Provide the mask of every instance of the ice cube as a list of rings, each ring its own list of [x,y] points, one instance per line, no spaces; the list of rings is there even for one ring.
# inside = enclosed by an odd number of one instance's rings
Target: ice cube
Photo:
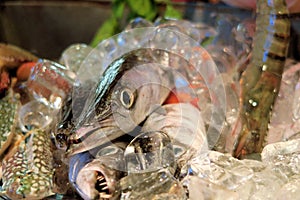
[[[190,200],[204,200],[208,199],[221,200],[225,199],[228,200],[236,200],[240,199],[238,194],[235,192],[228,189],[227,188],[213,183],[208,180],[195,176],[186,176],[182,181],[183,185],[187,188]]]
[[[296,139],[294,140],[290,140],[285,142],[281,142],[270,144],[267,145],[263,150],[261,156],[262,154],[262,162],[264,163],[274,170],[285,175],[288,178],[296,174],[300,174],[300,139]]]
[[[93,49],[93,48],[85,44],[78,43],[80,44],[74,44],[65,49],[61,56],[60,61],[63,64],[69,69],[74,72],[76,73],[79,69],[82,63],[82,62],[89,54]]]
[[[175,162],[173,148],[170,138],[164,132],[158,131],[151,132],[143,132],[134,138],[126,148],[124,154],[128,173],[141,173],[145,172],[154,171],[164,168],[170,168],[174,173],[175,166]]]
[[[180,182],[175,178],[173,176],[167,169],[162,169],[162,170],[143,173],[132,173],[125,177],[121,179],[120,183],[122,191],[120,200],[134,200],[138,199],[143,200],[168,200],[172,199],[181,200],[187,199],[184,188]]]

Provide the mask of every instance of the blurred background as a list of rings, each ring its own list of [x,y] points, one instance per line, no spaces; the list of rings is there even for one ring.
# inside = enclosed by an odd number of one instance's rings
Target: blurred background
[[[58,59],[63,50],[70,45],[76,43],[84,43],[89,44],[92,40],[100,26],[112,15],[112,2],[108,0],[94,0],[68,1],[64,0],[40,1],[25,0],[21,1],[13,0],[0,0],[0,42],[7,42],[19,46],[32,52],[43,58],[54,59]],[[225,16],[231,18],[233,22],[253,17],[253,12],[249,10],[245,10],[229,6],[222,3],[210,3],[206,1],[191,1],[173,0],[171,2],[174,8],[180,12],[183,18],[196,22],[205,23],[217,28],[221,26],[219,20]],[[293,57],[299,57],[299,43],[297,39],[300,31],[300,26],[299,19],[295,19],[294,24],[296,37],[293,40],[294,45],[293,49],[298,50],[293,53]],[[158,16],[165,11],[166,7],[164,3],[157,3]],[[119,22],[121,27],[125,27],[128,22],[128,17],[124,16]],[[226,34],[230,34],[230,29],[226,30],[227,23],[223,28]]]

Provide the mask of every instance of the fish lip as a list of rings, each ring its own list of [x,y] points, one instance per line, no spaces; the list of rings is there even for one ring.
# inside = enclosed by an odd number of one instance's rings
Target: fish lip
[[[110,142],[116,138],[111,138],[114,134],[118,135],[117,138],[125,133],[121,131],[121,130],[118,125],[113,123],[114,122],[113,118],[107,118],[107,119],[100,122],[96,122],[99,124],[91,124],[84,126],[80,128],[71,136],[70,141],[71,141],[70,148],[66,151],[67,156],[71,156],[81,152],[88,151],[98,146],[101,146]],[[99,135],[98,140],[100,137],[101,141],[99,140],[95,141],[90,139],[93,138],[93,134]],[[77,142],[72,143],[72,140]]]

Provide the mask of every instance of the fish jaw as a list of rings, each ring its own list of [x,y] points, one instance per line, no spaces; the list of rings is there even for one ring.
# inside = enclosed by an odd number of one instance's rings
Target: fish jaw
[[[70,162],[69,180],[73,186],[83,199],[110,199],[114,198],[119,195],[118,180],[123,176],[123,172],[121,170],[124,166],[123,153],[124,143],[121,145],[109,145],[103,148],[96,148],[95,155],[92,155],[91,152],[85,152],[77,154],[71,157]],[[114,149],[113,151],[109,151],[110,148]]]
[[[109,168],[103,164],[103,162],[99,159],[95,159],[79,171],[76,181],[77,182],[77,186],[81,191],[87,199],[94,199],[98,197],[104,199],[108,199],[112,198],[118,186],[117,187],[117,182],[120,178],[122,173],[120,171],[113,169]]]
[[[110,117],[106,119],[99,122],[95,122],[95,124],[92,124],[79,128],[73,136],[72,134],[71,143],[72,143],[72,140],[80,140],[80,142],[76,144],[72,144],[71,145],[67,152],[68,156],[74,155],[83,152],[88,151],[96,147],[102,146],[106,144],[111,143],[111,141],[125,134],[116,124],[112,116],[110,116]]]

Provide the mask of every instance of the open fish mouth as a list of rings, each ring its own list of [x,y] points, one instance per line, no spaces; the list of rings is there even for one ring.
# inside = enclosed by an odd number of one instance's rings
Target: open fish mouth
[[[94,148],[93,150],[75,154],[70,157],[70,162],[69,179],[74,188],[77,190],[84,199],[110,199],[113,197],[118,196],[117,192],[120,192],[118,184],[118,180],[124,176],[124,161],[123,156],[126,143],[122,142],[117,142],[114,144],[107,144],[106,146]]]
[[[117,171],[112,169],[108,169],[106,165],[101,164],[101,161],[97,160],[93,160],[92,162],[88,163],[85,167],[80,170],[76,179],[76,187],[78,187],[87,198],[85,199],[108,199],[112,198],[115,194],[114,193],[116,189],[116,180],[120,179],[120,173]]]

